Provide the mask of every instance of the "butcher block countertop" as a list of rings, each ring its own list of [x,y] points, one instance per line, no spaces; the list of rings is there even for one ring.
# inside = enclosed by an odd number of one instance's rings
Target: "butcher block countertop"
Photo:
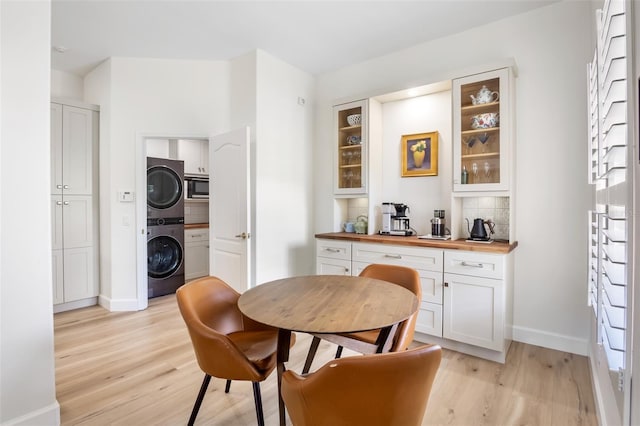
[[[209,228],[209,223],[197,223],[193,224],[185,224],[184,227],[185,230],[192,229],[204,229]]]
[[[340,232],[336,233],[324,233],[315,235],[316,238],[357,242],[376,243],[432,248],[448,249],[501,254],[505,254],[514,250],[518,244],[517,242],[509,243],[505,241],[495,241],[491,243],[482,243],[468,242],[464,239],[452,240],[438,240],[420,239],[416,236],[405,236],[371,235]]]

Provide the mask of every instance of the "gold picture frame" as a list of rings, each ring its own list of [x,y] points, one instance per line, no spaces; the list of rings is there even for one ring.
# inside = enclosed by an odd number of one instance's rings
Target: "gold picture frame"
[[[438,131],[425,133],[403,135],[401,140],[402,152],[402,177],[431,176],[438,176]]]

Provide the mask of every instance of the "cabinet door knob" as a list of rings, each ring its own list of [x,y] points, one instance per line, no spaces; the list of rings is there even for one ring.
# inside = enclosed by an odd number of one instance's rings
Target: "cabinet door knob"
[[[62,202],[61,201],[57,201],[56,204],[57,205],[62,205]]]
[[[69,205],[69,202],[68,201],[64,201],[63,204],[64,205]]]
[[[444,287],[449,287],[449,284],[446,282],[444,282]]]
[[[63,189],[69,189],[69,185],[63,185]]]
[[[62,189],[62,185],[59,184],[57,185],[56,186],[57,189]]]

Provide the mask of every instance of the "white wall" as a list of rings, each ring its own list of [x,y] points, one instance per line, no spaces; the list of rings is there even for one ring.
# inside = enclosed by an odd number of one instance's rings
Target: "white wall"
[[[112,310],[135,310],[137,306],[136,263],[136,242],[141,228],[146,228],[146,224],[136,223],[136,203],[119,203],[116,198],[118,191],[136,189],[136,169],[146,168],[146,164],[136,164],[136,143],[141,134],[200,136],[214,135],[229,129],[229,66],[227,62],[121,58],[112,58],[89,74],[85,82],[85,101],[101,105],[100,211],[101,229],[101,303]],[[135,198],[146,204],[146,194],[137,194]]]
[[[6,2],[0,3],[0,126],[1,130],[0,165],[0,322],[0,424],[51,425],[59,424],[59,408],[55,395],[51,258],[50,185],[50,126],[49,122],[50,100],[50,2]],[[24,181],[16,185],[17,175]]]
[[[256,284],[288,276],[310,274],[315,268],[312,217],[312,158],[314,103],[314,77],[262,51],[257,51],[257,110],[255,206],[256,227],[254,234],[256,249]],[[304,99],[304,105],[299,105],[299,98]]]
[[[51,72],[51,96],[54,97],[67,98],[77,100],[83,100],[84,94],[84,83],[83,78],[71,73],[52,69]]]
[[[313,157],[317,164],[331,165],[331,105],[340,101],[382,94],[420,84],[433,83],[462,75],[455,71],[513,57],[518,65],[519,75],[516,81],[516,215],[518,247],[515,254],[514,339],[549,347],[586,354],[589,327],[586,303],[586,215],[590,202],[590,189],[587,184],[586,115],[586,63],[590,60],[591,6],[588,2],[561,2],[528,13],[417,46],[321,76],[318,80],[317,142]],[[315,188],[316,232],[332,231],[332,206],[331,167],[316,167]],[[411,205],[416,199],[404,198],[404,202]]]
[[[451,90],[424,96],[382,104],[382,130],[383,134],[382,161],[382,199],[392,202],[401,202],[409,205],[410,211],[411,225],[419,235],[431,234],[430,220],[433,216],[433,209],[444,209],[450,219],[452,156]],[[401,178],[401,136],[407,134],[424,133],[427,132],[438,132],[439,149],[438,176]]]

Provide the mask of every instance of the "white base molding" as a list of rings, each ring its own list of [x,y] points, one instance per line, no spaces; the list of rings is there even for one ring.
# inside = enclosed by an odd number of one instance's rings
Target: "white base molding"
[[[570,336],[523,327],[512,326],[512,340],[520,342],[575,354],[586,356],[588,355],[588,339],[581,339]]]
[[[57,304],[53,306],[53,310],[54,314],[57,313],[77,309],[97,305],[98,301],[97,297],[93,297],[91,298],[83,299],[75,301],[65,303]]]
[[[101,294],[98,298],[98,304],[111,312],[130,311],[136,311],[140,310],[138,307],[138,299],[112,299],[107,297]]]
[[[35,425],[60,426],[60,407],[57,400],[51,404],[42,408],[28,413],[19,417],[2,422],[2,426],[31,426]]]
[[[505,350],[501,352],[459,342],[452,340],[434,336],[421,333],[416,331],[414,335],[414,340],[422,343],[435,344],[447,349],[500,363],[504,365],[511,341],[505,341]]]

